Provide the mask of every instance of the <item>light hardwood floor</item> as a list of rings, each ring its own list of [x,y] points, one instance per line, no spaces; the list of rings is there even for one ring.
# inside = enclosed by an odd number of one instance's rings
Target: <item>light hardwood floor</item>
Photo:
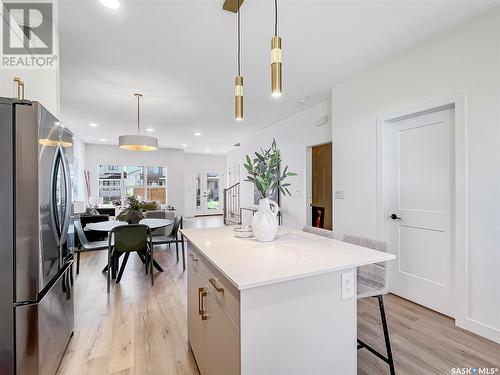
[[[94,375],[109,374],[159,374],[198,374],[196,365],[187,345],[186,306],[186,279],[181,263],[176,263],[175,252],[166,248],[156,252],[155,257],[166,271],[155,275],[155,285],[151,287],[149,277],[144,274],[144,269],[138,257],[132,254],[120,284],[113,287],[110,294],[106,294],[106,277],[100,272],[106,261],[106,252],[83,253],[79,276],[75,276],[75,331],[57,374],[71,375],[90,374]],[[397,373],[410,375],[451,374],[451,367],[500,367],[500,345],[484,339],[455,327],[451,319],[390,294],[385,298]],[[358,302],[359,337],[381,351],[385,352],[377,304],[375,298]],[[358,374],[369,375],[388,374],[388,366],[365,350],[359,350],[358,355]],[[209,217],[185,221],[185,227],[205,227],[221,225],[221,217]]]

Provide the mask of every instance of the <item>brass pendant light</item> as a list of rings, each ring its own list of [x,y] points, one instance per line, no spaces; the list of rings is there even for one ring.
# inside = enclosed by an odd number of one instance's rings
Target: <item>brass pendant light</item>
[[[241,65],[240,61],[241,57],[241,51],[240,28],[240,0],[238,0],[237,23],[237,66],[238,74],[235,78],[235,120],[239,121],[243,121],[243,78],[241,75]]]
[[[274,4],[275,8],[275,20],[274,29],[275,33],[271,40],[271,93],[273,97],[280,97],[282,94],[282,67],[281,44],[281,39],[278,35],[278,11],[277,0],[275,0]]]
[[[137,125],[138,135],[123,135],[119,137],[119,148],[134,151],[153,151],[158,149],[158,139],[154,137],[142,135],[140,133],[140,99],[143,95],[139,93],[134,94],[137,99]]]

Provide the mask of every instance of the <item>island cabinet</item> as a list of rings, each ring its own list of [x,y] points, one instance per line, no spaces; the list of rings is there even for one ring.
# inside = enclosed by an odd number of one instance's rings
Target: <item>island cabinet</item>
[[[190,347],[202,375],[297,375],[356,374],[357,342],[356,286],[353,282],[357,266],[391,260],[393,255],[372,250],[330,239],[323,238],[280,226],[277,239],[267,244],[251,239],[236,238],[231,227],[205,229],[183,229],[182,234],[187,240],[187,266],[188,338]],[[343,280],[350,280],[345,286]]]
[[[188,328],[189,342],[199,369],[202,375],[235,375],[240,373],[240,344],[239,317],[239,292],[226,280],[197,252],[189,246],[188,251]]]

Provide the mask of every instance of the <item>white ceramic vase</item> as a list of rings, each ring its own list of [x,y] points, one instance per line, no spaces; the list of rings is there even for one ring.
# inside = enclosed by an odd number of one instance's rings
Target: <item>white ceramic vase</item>
[[[273,241],[276,235],[278,226],[278,221],[277,216],[279,211],[279,207],[277,203],[267,198],[260,199],[258,211],[254,215],[252,219],[252,226],[253,232],[255,236],[258,241],[266,242]]]

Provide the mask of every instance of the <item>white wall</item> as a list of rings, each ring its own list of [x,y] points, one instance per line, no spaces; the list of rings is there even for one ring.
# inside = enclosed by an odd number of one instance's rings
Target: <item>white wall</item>
[[[114,145],[105,145],[87,144],[86,149],[86,159],[85,168],[90,171],[91,177],[92,196],[96,198],[98,194],[97,175],[97,168],[99,164],[140,165],[167,166],[167,196],[168,204],[175,206],[178,214],[184,215],[184,183],[185,179],[184,168],[184,150],[162,149],[152,152],[144,152],[123,150]]]
[[[190,217],[195,216],[195,171],[221,171],[223,174],[221,181],[220,190],[221,204],[223,199],[223,190],[225,187],[225,178],[227,157],[224,155],[194,154],[186,153],[185,156],[185,216]]]
[[[241,146],[228,153],[228,171],[234,172],[239,166],[240,170],[241,190],[241,207],[254,207],[253,196],[253,184],[242,181],[247,177],[243,165],[246,153],[254,158],[254,152],[270,146],[274,137],[281,152],[283,165],[289,165],[289,170],[298,173],[298,177],[289,177],[291,197],[281,197],[281,209],[283,216],[283,225],[297,228],[301,228],[305,225],[307,208],[306,195],[306,181],[307,147],[331,141],[331,99],[328,98],[316,105],[275,124],[255,133],[246,139],[241,141]],[[328,123],[320,127],[315,126],[324,120],[326,115],[328,119]]]
[[[434,99],[465,92],[467,99],[467,157],[468,243],[466,299],[467,312],[465,327],[500,342],[500,282],[498,276],[500,265],[500,26],[500,8],[496,8],[381,64],[374,67],[335,87],[332,93],[334,154],[334,189],[345,191],[345,200],[334,200],[335,236],[351,233],[376,238],[376,122],[377,116],[416,106]]]
[[[73,146],[73,157],[74,155],[73,166],[74,173],[73,180],[73,195],[72,197],[73,201],[87,201],[86,193],[84,172],[85,168],[86,158],[86,143],[81,140],[77,135],[74,135]]]

